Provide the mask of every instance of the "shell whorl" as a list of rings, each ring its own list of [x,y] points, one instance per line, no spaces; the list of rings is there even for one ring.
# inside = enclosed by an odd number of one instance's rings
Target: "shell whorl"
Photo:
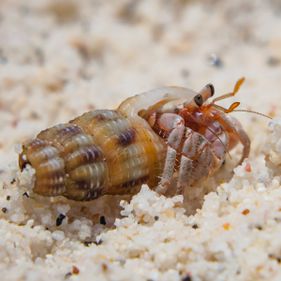
[[[103,158],[103,154],[100,148],[94,144],[92,136],[85,134],[83,130],[78,126],[74,124],[61,124],[41,132],[36,139],[32,141],[23,147],[23,152],[20,157],[20,167],[22,168],[26,163],[30,163],[36,172],[36,177],[34,191],[42,195],[48,196],[63,195],[69,198],[79,200],[85,200],[95,198],[101,194],[101,190],[106,181],[106,164]]]
[[[23,146],[23,151],[20,155],[19,160],[20,167],[23,169],[26,164],[30,164],[36,171],[34,192],[47,196],[61,195],[74,200],[91,200],[105,194],[122,194],[135,193],[143,182],[147,182],[155,185],[158,180],[158,175],[162,168],[165,146],[155,140],[157,136],[137,119],[132,118],[128,119],[116,111],[110,110],[97,110],[88,112],[65,124],[61,124],[42,131],[35,139]]]

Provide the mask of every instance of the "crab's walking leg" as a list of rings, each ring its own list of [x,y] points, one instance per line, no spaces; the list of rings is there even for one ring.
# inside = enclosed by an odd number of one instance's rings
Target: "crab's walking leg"
[[[251,142],[247,134],[244,130],[242,126],[238,120],[230,117],[232,121],[231,123],[237,133],[239,140],[242,143],[243,147],[243,151],[242,156],[239,162],[241,165],[245,158],[248,158],[250,151]]]
[[[171,133],[170,133],[167,141],[168,145],[166,158],[162,175],[161,180],[157,188],[156,189],[157,192],[161,194],[165,194],[167,190],[171,183],[173,176],[175,168],[175,164],[177,155],[177,152],[182,142],[182,139],[184,135],[185,129],[184,123],[182,122],[177,122],[174,129],[172,129]]]
[[[221,123],[224,128],[228,131],[230,136],[229,141],[229,146],[228,150],[230,150],[236,145],[239,140],[243,146],[243,151],[242,156],[238,164],[239,166],[243,162],[245,158],[248,158],[250,151],[251,142],[249,138],[249,137],[238,120],[233,117],[230,116],[225,114],[219,114],[220,123]]]
[[[191,185],[195,181],[208,176],[209,173],[212,169],[214,155],[211,150],[210,143],[201,135],[195,132],[190,129],[187,129],[186,138],[182,149],[182,153],[177,184],[176,194],[183,194],[185,188]]]
[[[187,157],[183,155],[182,155],[180,164],[179,173],[177,184],[176,194],[183,194],[185,187],[188,186],[189,181],[190,177],[190,174],[193,168],[193,161]]]

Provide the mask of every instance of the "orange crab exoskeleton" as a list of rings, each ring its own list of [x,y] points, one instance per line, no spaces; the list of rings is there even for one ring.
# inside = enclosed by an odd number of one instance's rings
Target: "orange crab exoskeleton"
[[[29,163],[35,170],[35,181],[34,192],[47,196],[54,196],[61,195],[74,200],[91,200],[106,194],[132,194],[137,192],[142,184],[146,183],[152,188],[157,186],[156,191],[164,195],[172,180],[176,178],[177,186],[177,194],[182,193],[184,189],[199,180],[212,175],[220,168],[225,159],[226,154],[239,142],[244,146],[240,162],[249,156],[250,146],[250,140],[239,122],[227,114],[235,109],[240,103],[234,103],[227,109],[219,106],[214,102],[235,95],[244,80],[242,77],[236,84],[233,92],[219,97],[207,104],[207,100],[214,95],[214,88],[210,83],[198,93],[185,88],[175,87],[165,87],[156,89],[127,99],[115,110],[97,110],[88,112],[65,124],[61,124],[45,130],[38,134],[35,139],[23,145],[23,150],[19,157],[19,163],[21,170]]]

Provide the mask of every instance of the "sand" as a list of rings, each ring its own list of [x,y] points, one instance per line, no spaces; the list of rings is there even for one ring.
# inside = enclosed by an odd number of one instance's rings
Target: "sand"
[[[281,103],[279,85],[281,76],[281,6],[279,1],[221,1],[159,1],[102,1],[32,0],[26,1],[2,0],[0,7],[0,258],[1,280],[193,280],[281,280],[281,142]],[[218,174],[185,193],[185,197],[179,196],[169,198],[159,195],[144,185],[141,190],[133,199],[116,197],[85,203],[73,202],[63,198],[45,198],[32,193],[32,169],[19,173],[17,155],[21,143],[32,138],[42,129],[72,119],[82,113],[97,108],[116,108],[125,98],[160,86],[175,85],[200,90],[206,83],[213,82],[217,95],[231,91],[236,81],[243,76],[247,79],[237,96],[220,103],[226,106],[235,101],[241,102],[240,108],[261,112],[273,117],[272,121],[257,115],[244,113],[232,113],[241,122],[251,138],[252,148],[249,159],[232,171],[241,152],[241,146],[234,150],[223,168]]]

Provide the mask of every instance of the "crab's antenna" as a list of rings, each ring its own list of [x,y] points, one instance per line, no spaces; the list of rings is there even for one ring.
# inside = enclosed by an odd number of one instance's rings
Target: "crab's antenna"
[[[232,112],[244,112],[249,113],[256,114],[269,119],[271,120],[274,119],[269,116],[265,114],[259,112],[248,110],[239,109],[237,110],[232,110]]]
[[[240,109],[235,109],[241,104],[238,102],[233,102],[228,109],[223,107],[216,104],[213,104],[212,106],[224,112],[224,113],[239,112],[243,112],[255,114],[269,119],[272,120],[272,118],[271,117],[267,115],[256,111]]]
[[[236,83],[234,87],[233,92],[225,94],[216,98],[212,101],[212,105],[213,104],[218,101],[224,99],[234,96],[235,96],[235,95],[239,90],[241,86],[245,80],[245,78],[243,77],[239,79]]]

